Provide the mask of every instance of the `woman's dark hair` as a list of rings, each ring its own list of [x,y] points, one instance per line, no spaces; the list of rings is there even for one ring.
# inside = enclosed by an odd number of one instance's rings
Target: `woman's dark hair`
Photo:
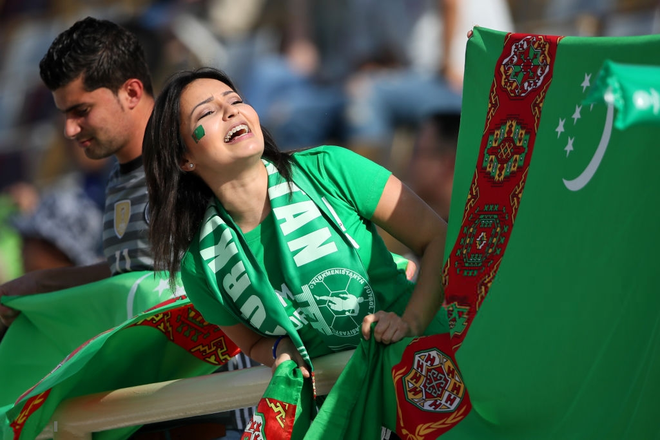
[[[146,128],[143,146],[143,159],[149,195],[150,237],[155,270],[165,270],[170,272],[170,283],[174,283],[174,275],[179,271],[182,257],[199,227],[207,207],[214,195],[203,180],[192,173],[183,172],[179,167],[187,150],[180,132],[180,98],[185,88],[195,80],[204,78],[217,80],[225,84],[238,93],[236,87],[224,72],[211,68],[202,68],[192,71],[183,71],[174,75],[168,80],[158,98]],[[282,176],[290,181],[292,156],[279,150],[270,134],[262,127],[265,145],[263,156],[276,166]]]
[[[57,36],[40,62],[40,76],[49,90],[53,91],[65,86],[82,75],[83,85],[86,91],[92,91],[102,87],[108,88],[115,94],[128,79],[137,78],[143,83],[144,89],[149,95],[153,96],[152,82],[142,46],[135,35],[124,28],[110,21],[88,17],[77,22],[68,29]]]

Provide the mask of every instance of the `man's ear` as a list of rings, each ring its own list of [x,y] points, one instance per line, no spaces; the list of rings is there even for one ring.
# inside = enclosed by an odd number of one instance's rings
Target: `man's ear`
[[[141,81],[135,78],[131,78],[126,81],[122,86],[120,90],[124,92],[124,101],[130,110],[137,106],[141,99],[144,93],[144,87]]]

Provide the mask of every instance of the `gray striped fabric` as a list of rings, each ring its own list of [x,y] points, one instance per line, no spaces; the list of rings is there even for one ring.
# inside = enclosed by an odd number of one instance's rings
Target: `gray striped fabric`
[[[126,173],[122,173],[118,164],[112,171],[106,189],[106,203],[103,221],[103,242],[104,254],[111,269],[112,275],[133,271],[153,270],[153,258],[148,237],[148,197],[143,166],[140,163],[138,167]]]

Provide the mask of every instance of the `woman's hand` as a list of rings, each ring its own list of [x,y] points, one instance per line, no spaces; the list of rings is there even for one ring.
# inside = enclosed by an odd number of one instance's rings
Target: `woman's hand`
[[[419,257],[419,268],[415,287],[401,317],[391,316],[384,327],[379,324],[374,332],[377,340],[380,332],[382,340],[391,342],[399,340],[405,336],[418,336],[423,334],[442,306],[444,295],[442,280],[443,257],[447,227],[446,222],[396,177],[391,174],[372,217],[372,221],[404,245]],[[371,321],[363,323],[363,334],[367,337],[369,323],[380,320],[368,317]]]
[[[274,373],[278,365],[287,360],[292,360],[296,362],[302,373],[304,378],[310,378],[311,376],[308,365],[307,365],[289,337],[283,337],[280,341],[276,348],[276,358],[271,367],[273,373]]]
[[[397,313],[381,311],[365,316],[362,323],[362,333],[365,340],[369,340],[371,332],[371,327],[372,323],[377,322],[373,332],[374,337],[377,342],[381,342],[385,344],[389,344],[397,342],[407,336],[414,336],[413,331],[410,325],[400,317]]]

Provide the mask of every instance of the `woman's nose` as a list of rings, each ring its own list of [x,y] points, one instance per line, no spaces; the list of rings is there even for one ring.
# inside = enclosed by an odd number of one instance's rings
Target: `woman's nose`
[[[224,112],[224,119],[229,119],[237,115],[238,113],[238,109],[235,105],[229,105],[225,107]]]

